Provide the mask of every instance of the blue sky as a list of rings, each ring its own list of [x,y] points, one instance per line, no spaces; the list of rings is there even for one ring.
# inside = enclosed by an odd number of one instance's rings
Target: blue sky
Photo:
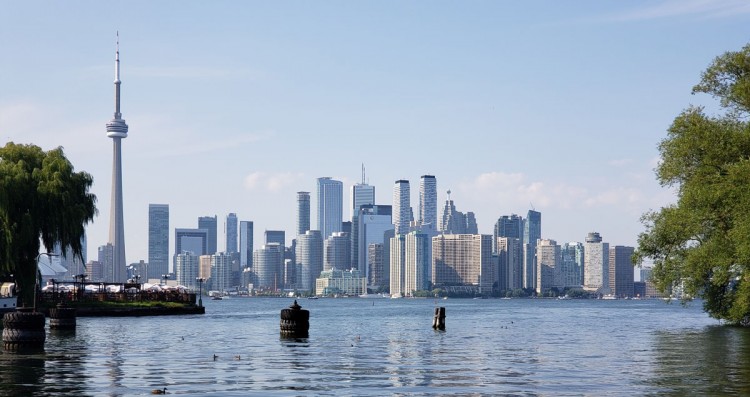
[[[310,2],[180,1],[99,2],[4,1],[0,9],[0,136],[3,142],[34,143],[48,149],[62,145],[77,169],[92,173],[100,214],[88,228],[89,258],[108,238],[112,145],[104,126],[112,118],[115,31],[121,32],[122,115],[131,128],[123,146],[127,262],[147,259],[147,215],[149,202],[170,204],[170,228],[196,227],[198,216],[218,215],[220,226],[229,211],[255,223],[256,245],[265,229],[287,229],[287,245],[295,225],[295,191],[315,191],[315,178],[329,175],[350,186],[360,180],[360,165],[364,163],[379,204],[391,204],[394,180],[410,179],[415,213],[420,174],[436,175],[441,208],[448,188],[459,211],[475,211],[481,233],[490,233],[498,216],[514,213],[524,215],[531,206],[542,213],[542,236],[560,241],[582,241],[588,231],[598,231],[610,245],[636,245],[641,213],[674,202],[674,194],[656,183],[653,170],[658,160],[657,144],[676,115],[689,105],[705,105],[710,112],[720,112],[713,98],[689,92],[713,57],[743,47],[750,38],[750,5],[745,1],[684,0],[680,1],[409,1]],[[218,248],[225,248],[220,231]]]

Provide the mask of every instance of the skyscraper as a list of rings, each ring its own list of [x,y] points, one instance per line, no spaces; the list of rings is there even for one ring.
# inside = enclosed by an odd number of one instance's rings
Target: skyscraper
[[[535,258],[537,241],[541,238],[541,213],[534,210],[529,210],[524,225],[524,234],[523,238],[525,251],[524,254],[524,288],[536,288],[537,271],[537,267]]]
[[[405,244],[403,277],[405,294],[407,296],[412,296],[415,291],[420,291],[427,290],[429,286],[429,281],[428,277],[431,264],[431,237],[427,234],[415,231],[408,233],[405,237]]]
[[[196,281],[200,274],[199,269],[199,260],[200,256],[189,252],[186,252],[175,255],[175,277],[178,284],[194,290],[198,289],[198,284]],[[153,277],[154,278],[158,278],[161,276]],[[149,278],[153,278],[150,275]]]
[[[523,288],[523,247],[520,238],[512,237],[497,237],[497,244],[498,266],[498,287],[500,291],[511,291],[515,289]]]
[[[169,273],[169,206],[166,204],[149,204],[149,224],[148,247],[148,272],[147,277],[150,279],[158,278],[163,274]]]
[[[254,268],[256,276],[257,284],[254,288],[268,289],[273,290],[278,288],[281,280],[280,275],[280,270],[281,258],[283,258],[283,247],[276,243],[264,244],[259,250],[254,251]]]
[[[419,203],[419,224],[424,225],[431,224],[437,230],[437,185],[435,176],[431,175],[423,175],[420,180]]]
[[[324,240],[324,259],[323,270],[330,270],[334,268],[340,270],[347,270],[351,268],[350,261],[351,257],[350,252],[350,242],[348,234],[344,232],[333,233],[333,234]]]
[[[265,244],[275,243],[279,244],[282,248],[285,247],[285,231],[281,230],[266,230],[264,233],[265,240]]]
[[[322,177],[317,179],[317,203],[318,209],[317,218],[318,230],[320,230],[323,238],[325,239],[333,233],[341,231],[342,222],[343,200],[343,182],[334,180],[329,177]]]
[[[225,252],[229,254],[238,252],[238,221],[237,217],[235,213],[229,213],[226,218],[225,229],[226,243]]]
[[[175,231],[175,255],[185,252],[191,252],[197,255],[207,255],[207,250],[208,232],[204,229],[198,229],[176,228]]]
[[[310,230],[310,193],[301,191],[302,192],[297,192],[297,222],[296,226],[297,230],[295,236],[305,234],[306,230]]]
[[[401,297],[406,296],[406,293],[404,281],[405,259],[406,248],[405,243],[406,236],[402,234],[396,234],[394,237],[390,238],[390,250],[389,254],[390,258],[390,292],[393,297]]]
[[[296,254],[296,260],[300,265],[299,284],[301,290],[309,291],[313,291],[315,287],[315,280],[323,269],[323,239],[319,230],[308,230],[305,234],[297,237]]]
[[[350,235],[351,244],[350,251],[351,257],[350,264],[352,268],[359,268],[359,234],[358,230],[359,224],[358,220],[360,208],[364,205],[374,205],[375,201],[375,187],[366,183],[365,171],[363,165],[362,172],[362,179],[361,183],[352,186],[351,191],[351,221],[352,229]]]
[[[500,217],[496,223],[494,229],[493,252],[498,252],[497,242],[499,237],[518,238],[522,243],[524,232],[524,223],[522,217],[515,214],[509,215],[511,216],[505,215]]]
[[[609,294],[609,244],[602,242],[602,238],[598,232],[592,232],[587,235],[584,245],[584,289],[602,294]]]
[[[240,221],[239,236],[240,268],[253,267],[253,221]]]
[[[609,285],[611,293],[618,297],[634,297],[634,289],[633,285],[634,279],[634,268],[632,260],[632,256],[634,252],[634,247],[620,246],[615,246],[610,248],[609,253]]]
[[[213,217],[209,216],[199,217],[198,220],[198,228],[207,230],[207,251],[205,254],[211,255],[217,252],[217,217],[215,214]]]
[[[120,105],[120,88],[119,33],[118,33],[115,64],[115,107],[114,118],[106,124],[107,136],[113,139],[113,164],[111,196],[109,242],[113,246],[112,266],[111,271],[113,272],[111,282],[126,282],[126,264],[124,234],[124,224],[122,178],[121,143],[122,139],[127,137],[128,127],[125,120],[121,118]]]
[[[410,194],[410,185],[408,180],[397,180],[395,183],[393,193],[393,221],[396,234],[406,234],[408,231],[411,219]]]
[[[385,232],[393,230],[392,217],[392,207],[381,205],[364,205],[360,207],[360,213],[358,221],[358,239],[359,243],[358,264],[360,272],[369,280],[373,279],[368,261],[368,247],[372,244],[386,244]],[[381,280],[388,279],[387,274],[379,275]],[[389,257],[390,253],[386,250],[384,256]],[[384,258],[384,266],[390,261]],[[383,268],[387,272],[390,270]]]

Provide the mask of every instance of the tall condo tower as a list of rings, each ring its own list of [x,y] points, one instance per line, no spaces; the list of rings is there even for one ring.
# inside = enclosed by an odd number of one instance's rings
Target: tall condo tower
[[[437,230],[437,185],[435,176],[431,175],[423,175],[420,180],[419,203],[419,224],[424,225],[431,224]]]
[[[351,187],[351,221],[352,227],[350,235],[351,245],[350,249],[351,257],[350,264],[352,268],[359,268],[359,234],[358,229],[359,223],[358,219],[360,210],[363,205],[375,205],[375,187],[370,185],[366,182],[366,178],[364,165],[362,165],[362,178],[361,183],[356,184]]]
[[[397,180],[394,185],[393,198],[393,221],[395,228],[395,234],[404,234],[408,233],[411,218],[410,197],[410,186],[408,180]]]
[[[297,231],[295,235],[301,235],[305,234],[307,230],[310,230],[310,193],[308,192],[301,191],[297,193]]]
[[[121,140],[127,137],[128,127],[120,112],[120,88],[119,33],[118,31],[116,44],[115,77],[114,81],[115,89],[115,107],[114,118],[106,124],[107,136],[113,139],[113,163],[110,218],[109,242],[113,247],[114,251],[112,265],[112,280],[104,280],[114,282],[125,282],[126,276],[126,265],[124,235],[124,226],[122,180],[121,147]]]
[[[168,204],[149,204],[149,223],[148,246],[148,272],[147,277],[150,279],[158,278],[163,274],[169,273],[169,208]]]
[[[317,179],[317,200],[318,210],[317,214],[318,230],[321,231],[323,240],[335,232],[340,232],[342,227],[343,195],[343,182],[329,178],[331,177],[322,177]]]

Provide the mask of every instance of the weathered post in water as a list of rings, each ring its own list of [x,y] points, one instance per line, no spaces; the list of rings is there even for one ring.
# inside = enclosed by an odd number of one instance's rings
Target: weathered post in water
[[[44,314],[34,311],[30,308],[19,308],[14,312],[6,313],[3,318],[3,323],[2,338],[4,349],[11,351],[43,350],[46,338],[45,321],[46,320]]]
[[[433,322],[433,329],[441,330],[445,331],[445,307],[436,307]]]
[[[309,330],[309,311],[300,308],[302,307],[296,301],[288,308],[282,309],[280,315],[280,333],[282,337],[299,338],[307,338]]]
[[[56,306],[58,307],[49,309],[49,319],[50,317],[49,326],[50,330],[75,330],[76,326],[76,309],[68,307],[61,303]]]

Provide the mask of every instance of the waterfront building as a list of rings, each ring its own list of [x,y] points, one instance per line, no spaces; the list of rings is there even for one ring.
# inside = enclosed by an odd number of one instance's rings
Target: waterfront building
[[[225,252],[229,254],[238,253],[238,219],[236,213],[229,213],[226,218],[225,225],[225,235],[226,239]]]
[[[175,277],[178,285],[182,285],[190,289],[197,291],[198,289],[198,284],[196,280],[200,275],[200,256],[190,252],[183,252],[175,256]]]
[[[541,239],[541,213],[534,210],[529,210],[526,218],[524,222],[524,234],[523,238],[524,244],[524,288],[536,288],[537,273],[536,250],[536,246],[539,239]]]
[[[324,296],[337,294],[341,295],[358,296],[367,293],[366,282],[366,278],[362,276],[359,270],[353,269],[346,270],[334,269],[330,269],[321,272],[315,283],[315,294]]]
[[[404,282],[405,260],[405,254],[406,250],[405,243],[405,235],[401,234],[396,234],[394,237],[390,238],[390,250],[389,254],[390,258],[390,277],[389,282],[390,292],[393,297],[401,297],[406,296],[405,284]]]
[[[216,291],[225,292],[232,289],[237,286],[232,283],[232,269],[231,256],[223,252],[219,252],[210,255],[211,261],[211,288]]]
[[[116,275],[117,271],[115,268],[115,260],[114,262],[115,251],[114,246],[110,243],[98,247],[98,261],[101,266],[101,271],[98,277],[88,279],[91,281],[116,282]]]
[[[120,105],[120,84],[119,33],[116,46],[115,71],[115,106],[114,117],[106,124],[107,136],[113,140],[113,166],[111,195],[109,240],[108,244],[112,246],[112,264],[105,264],[105,279],[109,282],[126,282],[126,264],[123,201],[122,178],[122,139],[127,138],[128,126],[122,117]]]
[[[255,273],[256,282],[255,289],[276,290],[279,288],[281,279],[280,268],[282,262],[283,252],[283,247],[277,243],[264,244],[260,249],[254,251],[254,264],[253,269]]]
[[[341,231],[343,205],[343,182],[329,178],[331,177],[322,177],[317,179],[317,202],[318,208],[317,217],[318,229],[321,233],[323,238],[326,238],[333,233]]]
[[[130,264],[127,268],[127,280],[134,280],[138,276],[139,281],[144,281],[148,279],[147,275],[148,273],[148,264],[143,259],[138,262],[134,262]]]
[[[158,278],[163,274],[169,273],[169,206],[166,204],[149,204],[149,223],[148,246],[148,274],[142,274],[148,278]]]
[[[419,218],[418,223],[421,225],[432,225],[437,231],[437,185],[435,176],[431,175],[422,175],[420,179],[419,202]]]
[[[98,260],[94,261],[87,262],[85,271],[86,277],[88,281],[103,281],[103,277],[104,273],[103,268],[103,263]]]
[[[404,244],[403,285],[403,291],[405,296],[412,296],[415,291],[429,290],[429,278],[431,263],[431,237],[429,234],[414,231],[407,234],[404,240]]]
[[[253,266],[253,236],[254,230],[252,221],[240,221],[239,234],[240,266],[242,269]]]
[[[383,243],[373,243],[368,245],[368,253],[367,260],[369,272],[369,278],[367,278],[368,285],[372,286],[376,288],[382,285],[387,285],[383,276],[385,272],[385,252]]]
[[[358,257],[359,271],[369,280],[373,278],[387,280],[387,274],[370,276],[371,270],[371,265],[368,261],[368,248],[370,244],[385,244],[387,240],[386,233],[394,229],[392,221],[392,207],[387,205],[361,205],[358,220],[358,242],[359,248]],[[384,264],[384,269],[388,269],[389,260],[387,258]],[[385,251],[385,255],[389,257],[389,251],[384,247]]]
[[[198,277],[204,278],[208,282],[210,282],[212,276],[211,272],[212,255],[201,255],[198,257],[199,265],[199,273]]]
[[[310,230],[310,192],[301,191],[297,193],[297,213],[296,232],[295,236],[304,234],[308,230]]]
[[[584,245],[584,289],[588,291],[593,291],[605,295],[610,294],[609,285],[609,244],[602,241],[600,234],[596,232],[592,232],[587,235]]]
[[[511,291],[515,289],[523,288],[523,247],[521,242],[521,238],[515,237],[497,237],[498,277],[498,289],[501,291]]]
[[[442,286],[447,289],[473,291],[481,294],[490,293],[493,284],[492,259],[492,235],[445,234],[432,237],[432,286]],[[455,286],[463,286],[472,288],[452,288]]]
[[[396,236],[397,234],[407,234],[411,219],[410,194],[410,186],[408,180],[397,180],[395,183],[393,193],[393,222]]]
[[[362,182],[351,186],[351,231],[349,235],[351,241],[350,254],[351,255],[350,262],[352,268],[359,268],[359,231],[358,233],[360,208],[364,205],[374,205],[375,201],[375,187],[368,184],[365,181],[364,166],[363,169]]]
[[[618,297],[632,297],[635,295],[633,283],[634,281],[634,266],[632,260],[632,256],[634,252],[634,247],[620,246],[615,246],[609,248],[609,286],[611,293]]]
[[[298,289],[305,291],[314,291],[315,285],[315,279],[317,279],[323,269],[323,240],[321,232],[317,230],[308,230],[305,234],[297,237],[296,254],[296,259],[299,266],[299,276]]]
[[[545,294],[554,288],[561,292],[564,287],[561,271],[561,247],[557,244],[555,240],[545,239],[539,239],[536,248],[537,273],[536,290],[537,294],[541,295]]]
[[[562,272],[562,276],[566,287],[579,287],[583,285],[584,263],[584,247],[582,243],[578,242],[572,242],[568,243],[564,243],[561,248]]]
[[[198,217],[198,228],[203,229],[207,231],[207,239],[206,254],[213,254],[217,252],[217,217],[215,214],[213,217],[209,216]]]
[[[334,269],[350,269],[350,241],[347,233],[343,232],[334,233],[324,240],[324,262],[323,269],[324,271]]]

